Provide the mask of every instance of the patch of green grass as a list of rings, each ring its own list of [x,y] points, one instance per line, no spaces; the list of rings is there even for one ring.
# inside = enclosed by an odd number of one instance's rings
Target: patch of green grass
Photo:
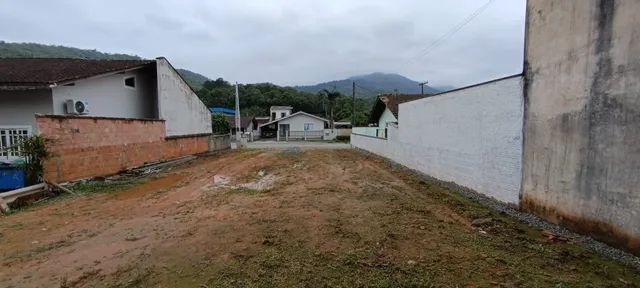
[[[143,183],[143,181],[138,179],[134,179],[132,180],[114,181],[110,182],[102,181],[91,181],[79,182],[73,185],[71,188],[74,192],[79,193],[85,194],[92,193],[105,193],[114,192],[127,189],[135,185]]]

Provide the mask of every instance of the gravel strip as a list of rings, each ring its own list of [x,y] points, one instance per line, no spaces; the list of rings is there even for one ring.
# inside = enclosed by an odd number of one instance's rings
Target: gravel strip
[[[389,159],[380,156],[359,148],[354,148],[359,152],[381,158],[396,169],[403,170],[414,174],[427,181],[446,187],[450,190],[461,195],[466,198],[470,199],[490,208],[508,215],[542,230],[547,230],[559,236],[571,238],[580,243],[589,250],[601,255],[615,260],[632,267],[640,271],[640,258],[634,255],[594,239],[588,236],[576,233],[558,225],[550,223],[535,215],[521,211],[511,205],[504,203],[452,182],[443,181],[430,176],[418,171],[406,167]]]

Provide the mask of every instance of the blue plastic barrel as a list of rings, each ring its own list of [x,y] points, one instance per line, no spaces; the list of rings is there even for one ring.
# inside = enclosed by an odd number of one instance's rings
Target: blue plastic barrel
[[[0,191],[6,190],[12,190],[24,187],[24,172],[20,168],[13,165],[4,165],[0,164]]]

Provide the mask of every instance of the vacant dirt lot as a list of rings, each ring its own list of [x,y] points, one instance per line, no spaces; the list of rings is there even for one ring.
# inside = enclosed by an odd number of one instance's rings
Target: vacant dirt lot
[[[201,159],[134,184],[121,186],[90,184],[77,189],[102,191],[57,200],[0,217],[0,287],[495,287],[639,287],[640,277],[636,271],[590,253],[576,243],[548,240],[541,232],[451,193],[408,172],[388,165],[380,159],[351,150],[270,151],[251,150],[225,153]]]

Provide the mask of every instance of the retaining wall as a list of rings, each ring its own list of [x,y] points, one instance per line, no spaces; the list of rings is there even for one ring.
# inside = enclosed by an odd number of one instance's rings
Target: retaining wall
[[[36,115],[36,121],[40,134],[45,137],[48,149],[52,156],[44,162],[44,173],[47,180],[60,182],[90,177],[110,175],[126,169],[139,166],[149,162],[172,159],[187,155],[202,153],[209,151],[209,134],[165,137],[165,123],[161,120],[63,116],[47,115]],[[217,148],[224,149],[220,144]]]

